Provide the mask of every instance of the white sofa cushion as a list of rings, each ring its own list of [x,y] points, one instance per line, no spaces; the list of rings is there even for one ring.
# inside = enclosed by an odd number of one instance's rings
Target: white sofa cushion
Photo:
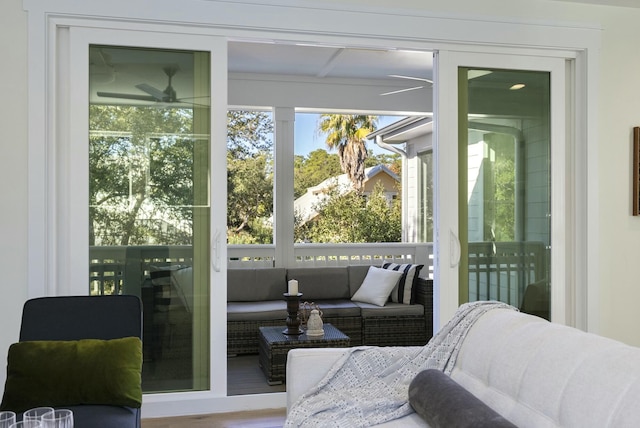
[[[476,322],[463,343],[451,377],[503,416],[522,428],[569,427],[636,427],[640,419],[640,407],[637,403],[640,392],[640,348],[630,347],[619,342],[546,321],[540,318],[511,311],[498,309],[487,313]]]

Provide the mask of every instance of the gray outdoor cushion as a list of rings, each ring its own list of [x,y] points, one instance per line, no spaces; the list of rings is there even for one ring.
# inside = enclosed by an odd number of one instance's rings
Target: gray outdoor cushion
[[[369,270],[370,265],[352,265],[348,267],[349,283],[350,292],[350,296],[353,296],[358,289],[362,284]]]
[[[410,305],[399,303],[388,302],[382,307],[367,303],[355,302],[360,309],[362,318],[390,316],[424,316],[424,309],[423,305],[417,304],[412,304]]]
[[[347,267],[319,267],[317,268],[291,268],[287,270],[287,280],[293,279],[298,280],[299,292],[303,294],[302,301],[312,301],[324,299],[350,299],[349,284],[349,279]]]
[[[286,302],[283,300],[270,301],[248,302],[227,302],[227,321],[252,321],[281,319],[284,323],[287,317]]]
[[[440,370],[434,369],[429,369],[421,372],[414,378],[409,387],[409,402],[416,412],[433,428],[516,428],[516,426],[504,418]]]
[[[322,312],[322,317],[334,317],[338,316],[343,317],[356,317],[360,316],[360,308],[355,303],[348,300],[317,300],[313,303],[317,304]]]
[[[229,269],[227,272],[227,301],[234,302],[247,302],[284,299],[283,293],[287,292],[286,277],[286,270],[283,268],[252,268],[248,269]]]

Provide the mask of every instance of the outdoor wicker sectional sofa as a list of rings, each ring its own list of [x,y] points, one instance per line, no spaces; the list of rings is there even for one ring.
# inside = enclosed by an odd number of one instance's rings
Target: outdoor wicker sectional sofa
[[[227,285],[227,317],[228,355],[258,354],[258,327],[284,325],[287,316],[286,305],[283,294],[287,291],[287,280],[297,279],[302,302],[312,302],[318,305],[323,313],[322,319],[326,323],[330,323],[350,337],[352,346],[361,345],[395,346],[423,345],[432,337],[433,299],[433,284],[431,280],[417,277],[413,283],[411,304],[388,302],[383,306],[352,301],[351,298],[361,285],[367,274],[370,266],[356,265],[342,267],[229,269]]]

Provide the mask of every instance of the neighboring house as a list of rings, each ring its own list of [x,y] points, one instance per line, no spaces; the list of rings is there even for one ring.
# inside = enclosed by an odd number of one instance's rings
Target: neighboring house
[[[315,186],[308,188],[305,194],[298,198],[294,202],[294,213],[302,219],[302,224],[312,220],[318,216],[317,208],[328,196],[333,189],[337,189],[340,194],[344,194],[354,189],[346,173],[341,175],[329,178]],[[387,167],[381,164],[376,166],[365,169],[365,178],[363,186],[363,195],[367,195],[371,194],[376,184],[380,181],[384,187],[384,193],[388,201],[398,198],[400,178]]]
[[[414,116],[405,118],[377,130],[366,137],[370,140],[374,140],[377,145],[394,153],[399,154],[402,158],[402,175],[401,179],[402,197],[402,242],[432,242],[433,219],[432,214],[432,161],[433,124],[430,116]]]

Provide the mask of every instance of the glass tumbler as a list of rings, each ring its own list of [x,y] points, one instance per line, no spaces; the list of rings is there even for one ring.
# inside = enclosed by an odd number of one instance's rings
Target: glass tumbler
[[[1,411],[0,414],[0,428],[8,428],[12,425],[16,423],[16,415],[14,412],[10,411]]]
[[[24,412],[23,417],[23,421],[41,421],[43,416],[49,413],[53,413],[54,409],[51,407],[37,407],[28,410]]]
[[[53,411],[55,412],[45,414],[42,418],[42,428],[73,428],[74,424],[73,413],[71,410],[65,409],[58,409]]]
[[[34,419],[30,420],[25,420],[17,422],[11,425],[9,428],[42,428],[42,422],[38,420],[32,420]]]

